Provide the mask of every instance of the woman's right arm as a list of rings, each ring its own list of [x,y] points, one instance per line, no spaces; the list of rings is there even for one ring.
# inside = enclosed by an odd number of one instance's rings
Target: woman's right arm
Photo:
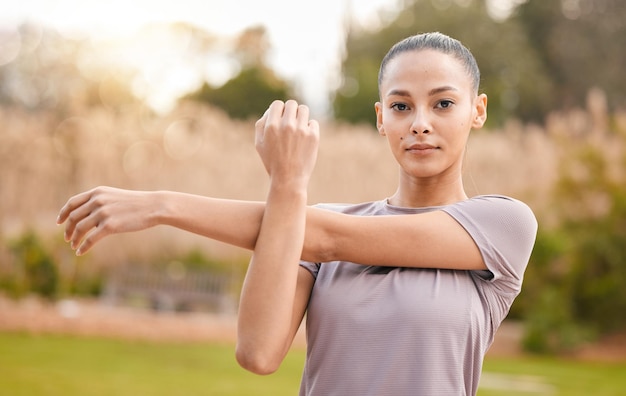
[[[61,210],[57,219],[58,224],[65,223],[65,238],[77,252],[78,255],[84,254],[103,238],[113,234],[138,231],[158,225],[167,225],[246,249],[253,250],[256,242],[265,207],[265,202],[257,202],[220,199],[169,191],[139,191],[125,190],[109,187],[98,187],[70,198]]]
[[[170,192],[139,192],[102,187],[72,197],[59,214],[58,223],[66,222],[66,237],[79,254],[84,253],[103,237],[115,233],[136,231],[160,224],[169,225],[254,251],[243,286],[239,309],[237,359],[243,367],[260,374],[267,374],[276,370],[287,353],[304,314],[314,280],[311,274],[298,264],[304,250],[305,239],[316,240],[316,232],[307,232],[308,225],[316,222],[307,219],[309,211],[315,210],[306,206],[308,182],[315,163],[319,136],[317,122],[309,120],[307,107],[288,100],[288,103],[274,102],[266,114],[256,125],[256,145],[270,177],[270,190],[265,203],[224,200]]]

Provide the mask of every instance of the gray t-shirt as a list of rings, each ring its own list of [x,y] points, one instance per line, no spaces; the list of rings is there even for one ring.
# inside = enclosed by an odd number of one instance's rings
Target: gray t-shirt
[[[532,211],[524,203],[508,197],[492,195],[475,197],[448,206],[421,208],[406,208],[390,206],[386,200],[354,205],[318,205],[325,209],[362,216],[411,214],[437,210],[445,211],[466,229],[478,246],[489,270],[469,271],[358,265],[350,262],[300,263],[316,277],[307,311],[307,356],[299,395],[315,396],[420,395],[476,395],[484,356],[494,337],[495,332],[507,314],[514,299],[520,292],[523,275],[536,238],[537,223]]]

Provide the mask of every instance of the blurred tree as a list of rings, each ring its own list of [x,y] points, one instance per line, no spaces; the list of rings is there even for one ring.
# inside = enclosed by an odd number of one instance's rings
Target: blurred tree
[[[552,85],[536,52],[530,45],[520,24],[516,20],[496,21],[490,15],[484,0],[415,0],[404,2],[403,8],[379,31],[367,31],[354,26],[349,26],[346,44],[346,54],[342,66],[343,82],[334,95],[333,107],[336,118],[354,122],[373,122],[373,103],[378,100],[377,83],[377,74],[380,61],[391,45],[405,37],[421,32],[438,31],[459,39],[471,50],[476,58],[482,73],[481,90],[489,95],[489,125],[498,125],[511,116],[525,120],[540,120],[548,110],[547,94],[552,89]]]
[[[614,178],[611,161],[603,152],[605,148],[582,142],[579,148],[573,152],[572,157],[562,162],[563,175],[558,186],[557,197],[562,203],[559,207],[565,220],[563,226],[564,232],[571,241],[567,256],[571,266],[567,275],[574,317],[581,322],[594,325],[601,333],[626,327],[626,315],[616,314],[626,312],[626,291],[623,287],[626,283],[626,223],[626,187],[622,181]],[[626,135],[616,135],[613,143],[623,148],[626,144]],[[623,155],[619,161],[622,166],[626,166],[626,159]]]
[[[239,74],[219,87],[214,87],[205,82],[198,90],[183,98],[208,103],[224,110],[232,117],[238,119],[247,119],[251,117],[257,117],[262,114],[274,99],[286,100],[290,96],[290,87],[286,82],[278,78],[270,68],[266,65],[265,60],[269,46],[265,27],[256,27],[245,30],[238,38],[234,53],[234,57],[239,61],[241,68]]]
[[[624,108],[626,104],[626,80],[622,77],[626,65],[626,0],[529,0],[518,7],[512,19],[522,25],[526,34],[539,55],[538,59],[543,65],[554,85],[554,89],[547,92],[549,96],[549,108],[567,109],[575,106],[582,107],[588,91],[593,87],[598,87],[606,92],[610,105],[614,108]]]
[[[118,78],[113,78],[107,73],[92,74],[89,78],[84,75],[80,60],[93,57],[92,49],[86,42],[64,38],[54,31],[32,24],[22,24],[14,32],[4,31],[0,40],[12,42],[15,49],[15,57],[5,59],[0,66],[0,104],[18,106],[33,110],[52,109],[62,112],[76,106],[95,106],[102,105],[106,98],[106,104],[115,108],[134,102],[135,98],[128,87],[126,80],[122,81]]]
[[[11,245],[11,249],[16,258],[16,263],[21,269],[24,284],[22,289],[26,292],[34,293],[49,298],[55,297],[58,289],[59,278],[57,268],[52,257],[48,252],[39,238],[34,232],[28,231]]]
[[[251,117],[257,117],[263,113],[274,99],[286,100],[289,96],[286,84],[274,76],[270,69],[259,67],[249,67],[244,69],[235,77],[216,89],[205,82],[198,91],[186,96],[185,98],[210,104],[226,111],[230,117],[237,119],[247,119]]]
[[[588,113],[576,111],[554,116],[562,123],[553,137],[554,143],[559,149],[559,174],[551,201],[550,216],[557,221],[550,227],[544,225],[539,234],[525,277],[525,286],[515,306],[516,316],[525,318],[527,332],[524,342],[529,350],[541,352],[567,350],[592,337],[626,329],[626,293],[626,243],[626,187],[623,170],[626,166],[626,131],[616,123],[609,122],[606,110],[606,99],[597,92],[588,94]]]

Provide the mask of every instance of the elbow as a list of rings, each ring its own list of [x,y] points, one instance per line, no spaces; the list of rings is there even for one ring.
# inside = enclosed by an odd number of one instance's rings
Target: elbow
[[[311,207],[311,211],[307,217],[307,224],[302,255],[303,260],[311,262],[326,262],[335,260],[339,252],[336,249],[341,245],[338,241],[338,233],[334,224],[341,224],[341,222],[333,220],[339,214],[321,209],[317,210]]]
[[[243,368],[255,374],[262,375],[268,375],[277,371],[280,366],[282,359],[276,356],[256,350],[250,350],[250,348],[245,348],[240,345],[237,345],[235,354],[238,364]]]
[[[301,258],[306,261],[322,263],[335,260],[337,256],[337,241],[328,234],[320,234],[322,235],[317,235],[313,238],[307,240],[306,239]]]

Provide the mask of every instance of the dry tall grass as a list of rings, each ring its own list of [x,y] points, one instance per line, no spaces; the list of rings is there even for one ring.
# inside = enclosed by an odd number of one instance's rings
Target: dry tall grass
[[[0,236],[11,237],[30,227],[58,239],[61,230],[55,226],[55,214],[70,195],[98,185],[110,185],[127,188],[152,190],[167,189],[227,198],[263,200],[267,189],[266,175],[253,146],[253,122],[235,122],[218,110],[186,102],[166,116],[155,116],[141,110],[115,111],[99,108],[78,111],[66,118],[52,113],[30,113],[22,109],[0,108]],[[591,144],[602,146],[607,155],[615,157],[616,177],[622,177],[623,139],[608,130],[626,132],[626,114],[619,113],[609,117],[602,94],[591,92],[588,109],[552,115],[544,126],[526,125],[511,121],[500,131],[474,131],[468,146],[464,178],[469,195],[500,193],[520,198],[534,208],[540,219],[550,213],[549,198],[558,174],[560,160],[576,145]],[[379,137],[372,125],[355,126],[326,123],[322,125],[322,138],[317,167],[310,188],[310,202],[355,202],[379,199],[393,194],[397,181],[397,168],[384,139]],[[166,249],[175,251],[197,246],[210,250],[212,254],[231,254],[233,250],[178,231],[158,228],[136,235],[116,236],[106,240],[90,254],[91,261],[106,265],[113,265]]]

